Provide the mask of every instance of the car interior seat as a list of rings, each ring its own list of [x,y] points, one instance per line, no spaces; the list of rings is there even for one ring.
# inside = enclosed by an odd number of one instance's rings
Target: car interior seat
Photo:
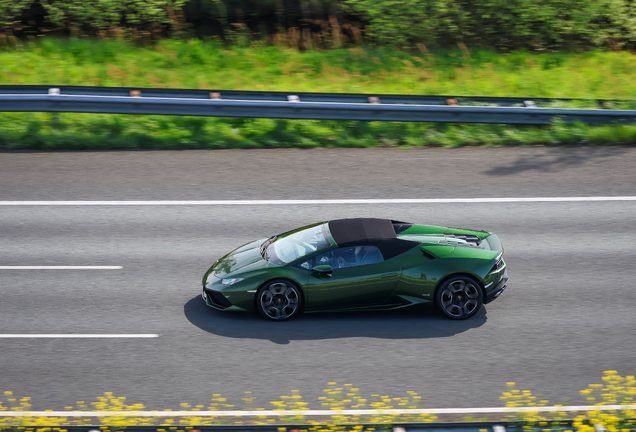
[[[377,263],[383,262],[383,258],[381,253],[376,247],[374,250],[370,252],[365,255],[362,261],[362,265],[372,264]]]

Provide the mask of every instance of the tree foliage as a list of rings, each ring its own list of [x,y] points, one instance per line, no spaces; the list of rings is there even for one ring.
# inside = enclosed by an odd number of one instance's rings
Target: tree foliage
[[[552,46],[633,44],[636,40],[636,3],[632,0],[544,0],[539,4],[534,0],[345,0],[345,5],[368,21],[367,32],[377,43],[388,45],[406,45],[420,42],[436,46],[450,45],[459,42],[513,48],[524,47],[528,48]]]
[[[22,12],[30,7],[34,0],[0,0],[0,26],[5,25],[10,25],[20,16]]]
[[[144,23],[159,25],[169,23],[169,8],[181,8],[186,0],[94,0],[89,2],[84,0],[43,0],[43,4],[49,15],[49,19],[55,24],[70,27],[83,27],[98,30],[106,30],[120,26],[137,25]]]
[[[36,8],[41,22],[50,29],[60,29],[69,34],[83,35],[104,34],[117,29],[175,28],[187,21],[193,32],[171,31],[173,37],[219,38],[229,45],[248,45],[255,40],[279,40],[276,36],[284,34],[287,41],[301,39],[297,46],[308,49],[362,43],[361,28],[366,42],[380,45],[411,46],[420,43],[434,47],[454,46],[458,43],[474,46],[498,47],[503,49],[608,46],[614,48],[636,49],[636,0],[488,0],[92,0],[0,0],[0,26],[10,26],[17,20],[27,27]]]
[[[37,2],[30,0],[0,0],[0,17],[2,17],[2,24],[7,25],[18,19],[29,21],[29,12],[33,12],[35,6],[42,9],[46,17],[46,21],[58,28],[67,29],[76,34],[79,30],[83,35],[122,27],[127,28],[144,26],[149,27],[166,25],[171,23],[175,11],[180,11],[187,0],[95,0],[91,1],[79,0],[41,0]]]

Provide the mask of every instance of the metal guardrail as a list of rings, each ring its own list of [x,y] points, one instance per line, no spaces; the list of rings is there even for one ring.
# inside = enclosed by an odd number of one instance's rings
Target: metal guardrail
[[[556,102],[567,102],[594,101],[600,109],[610,103],[623,102],[627,100],[605,99],[547,98],[527,97],[497,97],[442,95],[412,95],[337,93],[293,92],[217,90],[123,87],[65,86],[37,85],[0,85],[0,94],[41,94],[49,94],[49,90],[53,87],[59,89],[60,94],[69,95],[100,96],[120,96],[124,97],[136,94],[143,97],[205,99],[213,98],[249,101],[288,101],[295,96],[302,102],[366,103],[401,104],[434,105],[450,105],[466,103],[481,103],[494,104],[500,106],[527,106],[531,101],[534,105]]]
[[[168,115],[326,120],[389,121],[548,125],[559,119],[564,122],[579,122],[591,124],[636,123],[636,110],[544,108],[535,107],[538,101],[572,101],[572,99],[466,97],[472,102],[495,103],[503,106],[467,106],[457,105],[457,98],[442,96],[376,95],[349,94],[219,91],[176,89],[154,89],[65,86],[53,88],[49,86],[0,86],[0,112],[64,112],[147,115]],[[506,106],[523,102],[524,107]],[[600,102],[613,102],[608,99]]]

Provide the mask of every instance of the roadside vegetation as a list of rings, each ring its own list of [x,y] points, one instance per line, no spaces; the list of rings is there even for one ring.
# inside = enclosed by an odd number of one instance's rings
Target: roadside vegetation
[[[599,50],[581,53],[533,51],[522,50],[503,54],[491,49],[449,49],[430,51],[422,43],[412,51],[369,46],[341,49],[300,51],[283,46],[258,45],[246,48],[226,48],[217,42],[166,39],[140,46],[126,41],[79,39],[64,40],[43,38],[37,43],[29,42],[0,51],[0,84],[29,84],[160,87],[241,90],[315,91],[382,94],[386,93],[403,94],[512,96],[599,99],[636,99],[636,56],[627,51],[611,52]]]
[[[292,390],[290,394],[270,402],[267,408],[259,407],[251,393],[247,392],[243,399],[243,410],[266,410],[299,411],[311,409],[325,409],[334,411],[333,416],[320,418],[297,415],[282,416],[275,418],[263,416],[243,417],[198,416],[178,417],[147,417],[123,416],[114,412],[130,411],[145,411],[146,407],[141,404],[130,404],[125,398],[106,393],[93,402],[78,401],[76,406],[65,407],[69,411],[92,411],[113,412],[111,416],[93,418],[24,416],[20,417],[0,417],[0,430],[9,430],[13,432],[62,430],[50,426],[94,425],[101,426],[100,430],[121,430],[127,426],[152,425],[166,426],[166,430],[183,431],[192,430],[188,426],[221,425],[308,425],[307,431],[334,431],[347,430],[356,431],[391,430],[389,425],[397,423],[417,423],[449,421],[431,414],[382,414],[345,416],[338,412],[347,409],[422,409],[421,398],[414,392],[409,391],[405,397],[394,397],[377,394],[364,397],[358,389],[349,384],[339,385],[332,381],[317,402],[310,404],[304,401],[298,390]],[[486,417],[455,418],[451,421],[501,421],[522,422],[524,431],[556,430],[546,428],[549,422],[559,430],[583,432],[635,430],[636,424],[636,410],[626,408],[606,411],[568,412],[539,412],[540,407],[552,406],[549,401],[539,399],[528,390],[518,390],[514,383],[507,383],[507,389],[500,398],[511,410],[518,407],[531,408],[527,411],[507,414],[492,414]],[[571,400],[583,399],[583,404],[595,406],[612,405],[632,405],[636,403],[636,379],[632,376],[621,376],[615,371],[606,371],[600,384],[592,384]],[[183,404],[177,409],[181,411],[231,411],[240,409],[219,394],[214,394],[208,406]],[[4,397],[0,397],[0,411],[27,411],[31,409],[30,398],[26,397],[19,399],[10,392],[4,392]],[[570,427],[566,422],[573,420]]]
[[[450,49],[430,51],[421,43],[414,51],[371,46],[307,51],[256,43],[246,48],[227,48],[215,41],[165,39],[141,46],[128,41],[77,39],[64,40],[44,38],[38,42],[26,42],[0,50],[0,85],[25,84],[191,88],[222,90],[251,90],[413,94],[464,96],[514,96],[625,100],[607,107],[634,109],[636,94],[636,57],[627,51],[609,52],[600,50],[578,53],[567,52],[517,51],[504,54],[491,49]],[[487,125],[253,119],[36,113],[0,113],[0,150],[172,149],[263,148],[288,147],[402,147],[484,145],[545,145],[636,144],[636,126],[596,126],[556,124],[547,127]],[[598,108],[595,101],[552,104],[561,107]]]
[[[14,43],[16,39],[36,36],[57,35],[80,37],[126,37],[137,40],[157,39],[162,37],[214,39],[228,45],[244,47],[255,41],[273,43],[285,42],[297,49],[324,49],[366,44],[404,48],[420,43],[437,48],[455,47],[459,43],[474,47],[492,47],[505,52],[521,49],[549,49],[588,50],[596,47],[632,50],[636,47],[635,5],[632,0],[543,0],[540,7],[532,0],[361,0],[140,0],[133,1],[117,0],[90,2],[82,0],[0,0],[0,42]]]
[[[463,96],[514,96],[625,100],[604,107],[630,109],[636,108],[636,55],[636,3],[631,0],[545,0],[539,9],[533,0],[473,0],[153,0],[88,2],[84,0],[0,0],[0,85],[23,84],[113,86],[366,93],[377,96],[385,93]],[[385,147],[541,145],[595,145],[636,143],[636,126],[600,126],[556,124],[544,127],[416,123],[393,123],[284,120],[29,113],[0,113],[0,150],[189,149],[305,147]],[[556,107],[598,108],[594,100],[552,104]]]

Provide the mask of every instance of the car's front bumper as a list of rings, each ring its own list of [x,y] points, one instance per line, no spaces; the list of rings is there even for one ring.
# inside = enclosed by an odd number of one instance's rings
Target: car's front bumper
[[[507,270],[505,270],[503,275],[495,287],[486,294],[486,298],[484,300],[484,304],[490,303],[501,295],[506,288],[509,280],[510,279],[507,273]]]
[[[233,305],[228,301],[220,292],[205,288],[203,288],[202,293],[202,297],[208,306],[212,307],[217,309],[224,310]]]
[[[202,293],[202,297],[205,302],[207,306],[218,310],[229,311],[246,311],[247,309],[234,305],[220,292],[204,288],[203,287]]]
[[[220,285],[220,280],[218,284],[210,284],[202,288],[202,297],[207,306],[218,310],[229,311],[250,311],[254,308],[250,307],[253,304],[254,294],[249,292],[227,292],[213,289],[211,286]]]

